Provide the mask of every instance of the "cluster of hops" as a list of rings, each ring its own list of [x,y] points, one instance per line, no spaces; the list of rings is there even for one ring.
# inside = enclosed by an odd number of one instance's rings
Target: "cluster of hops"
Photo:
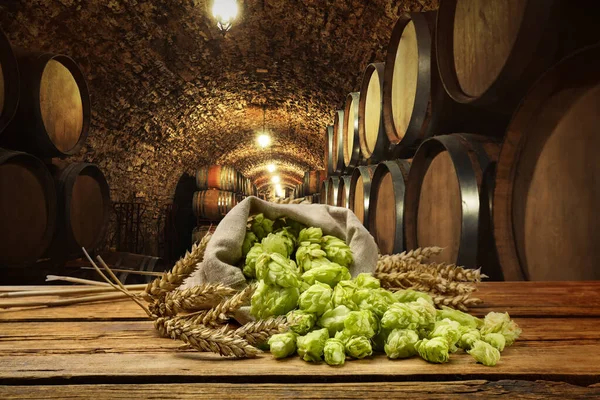
[[[251,312],[258,320],[279,315],[286,315],[290,331],[271,336],[268,342],[272,354],[278,359],[297,354],[304,360],[310,362],[325,362],[330,365],[343,365],[347,357],[358,359],[370,356],[375,352],[384,352],[392,359],[412,357],[417,355],[429,362],[441,363],[449,361],[449,354],[463,349],[484,365],[493,366],[498,362],[502,350],[516,340],[521,331],[508,314],[490,313],[483,320],[447,307],[436,309],[432,297],[425,293],[409,289],[392,292],[381,287],[380,280],[369,274],[364,273],[352,278],[348,269],[353,261],[352,252],[344,241],[336,237],[324,235],[320,228],[302,226],[299,222],[282,219],[272,221],[260,214],[251,219],[243,246],[245,255],[243,270],[248,279],[258,279],[258,287],[251,300]]]

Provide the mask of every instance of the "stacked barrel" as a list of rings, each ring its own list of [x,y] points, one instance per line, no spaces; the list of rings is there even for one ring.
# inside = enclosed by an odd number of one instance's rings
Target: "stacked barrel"
[[[359,90],[348,94],[325,134],[325,156],[328,178],[321,185],[321,203],[350,208],[371,233],[384,255],[427,246],[442,246],[444,251],[432,260],[478,268],[494,279],[600,279],[600,254],[595,249],[600,221],[595,205],[600,204],[600,164],[595,161],[600,147],[597,127],[600,122],[600,33],[595,29],[598,11],[582,14],[564,1],[483,2],[474,0],[441,0],[439,12],[403,14],[393,29],[384,62],[367,65]],[[586,0],[580,9],[597,10],[594,3]]]
[[[258,194],[256,188],[248,178],[230,166],[212,165],[208,165],[199,168],[196,173],[196,183],[198,191],[193,194],[192,207],[195,216],[200,219],[211,221],[219,221],[239,202],[246,197]]]
[[[76,154],[85,142],[90,124],[91,106],[86,80],[77,64],[69,56],[29,51],[12,47],[4,34],[0,31],[0,227],[0,265],[27,265],[44,256],[63,258],[81,254],[82,246],[91,251],[103,246],[110,212],[110,197],[108,184],[100,169],[92,164],[64,161],[60,160]]]

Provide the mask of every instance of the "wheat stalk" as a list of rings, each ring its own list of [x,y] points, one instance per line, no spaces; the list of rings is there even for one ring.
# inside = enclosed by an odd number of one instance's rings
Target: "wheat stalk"
[[[288,327],[285,317],[280,316],[275,318],[271,318],[264,320],[259,320],[255,322],[251,322],[244,325],[234,331],[235,335],[244,339],[252,345],[254,345],[266,342],[273,334],[284,332]]]
[[[439,295],[432,296],[434,303],[437,307],[448,306],[454,308],[467,312],[468,308],[482,303],[482,299],[471,297],[467,295],[447,296]]]
[[[432,274],[439,276],[451,281],[470,282],[480,282],[482,278],[487,278],[487,275],[481,273],[481,269],[471,269],[458,266],[451,264],[440,263],[438,264],[433,264],[428,266],[432,269]]]
[[[211,326],[217,326],[225,322],[227,319],[226,315],[231,313],[237,310],[247,302],[255,291],[255,285],[250,285],[243,290],[209,310],[200,312],[188,319],[191,324]]]
[[[435,246],[429,247],[424,247],[411,250],[407,252],[405,251],[399,254],[395,254],[390,256],[391,257],[404,260],[411,259],[416,261],[420,263],[427,260],[433,256],[439,255],[443,250],[443,248]]]
[[[155,301],[151,308],[154,313],[159,316],[173,316],[183,311],[188,312],[193,312],[204,309],[209,309],[215,306],[226,297],[234,294],[238,291],[230,287],[217,283],[205,283],[185,290],[175,290],[166,294],[163,301],[159,300]]]

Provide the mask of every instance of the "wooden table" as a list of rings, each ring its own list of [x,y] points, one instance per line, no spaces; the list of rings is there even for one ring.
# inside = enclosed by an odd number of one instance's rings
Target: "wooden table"
[[[383,356],[348,362],[340,368],[304,363],[298,357],[277,361],[267,354],[248,360],[230,360],[181,348],[181,342],[158,337],[145,315],[134,303],[127,301],[49,308],[0,310],[0,398],[134,399],[139,398],[282,398],[390,398],[409,396],[416,398],[485,398],[495,396],[537,398],[600,398],[600,282],[568,282],[554,283],[511,282],[481,284],[478,294],[486,303],[472,311],[479,317],[490,311],[508,311],[524,331],[516,344],[504,351],[497,367],[484,367],[462,352],[452,355],[449,363],[442,365],[429,364],[418,358],[392,361]],[[0,287],[0,291],[10,291],[11,287]]]

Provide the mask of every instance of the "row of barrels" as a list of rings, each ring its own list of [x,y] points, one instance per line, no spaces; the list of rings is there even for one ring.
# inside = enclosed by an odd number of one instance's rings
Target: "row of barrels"
[[[229,166],[215,165],[208,165],[199,168],[196,173],[196,183],[198,190],[202,190],[217,189],[237,193],[246,196],[257,195],[257,188],[252,182],[241,173],[234,168]]]
[[[328,178],[327,171],[323,170],[316,170],[314,171],[306,171],[303,178],[302,183],[296,186],[294,192],[294,197],[296,198],[309,196],[314,199],[319,195],[322,182]]]
[[[75,254],[80,254],[82,246],[90,250],[98,248],[104,240],[110,215],[110,193],[105,177],[96,165],[85,163],[77,163],[58,165],[46,165],[39,159],[26,153],[0,149],[0,223],[2,227],[0,231],[0,265],[19,265],[31,263],[43,257],[65,257]]]
[[[472,134],[456,134],[436,136],[423,142],[412,159],[384,161],[375,166],[358,166],[351,175],[331,176],[323,182],[321,190],[322,203],[350,208],[371,232],[382,252],[388,254],[430,245],[442,246],[446,250],[433,260],[483,268],[486,274],[509,280],[575,280],[600,279],[600,256],[596,248],[600,225],[600,164],[596,161],[600,150],[600,137],[597,133],[600,115],[600,44],[574,53],[551,68],[534,84],[513,115],[503,140]]]

